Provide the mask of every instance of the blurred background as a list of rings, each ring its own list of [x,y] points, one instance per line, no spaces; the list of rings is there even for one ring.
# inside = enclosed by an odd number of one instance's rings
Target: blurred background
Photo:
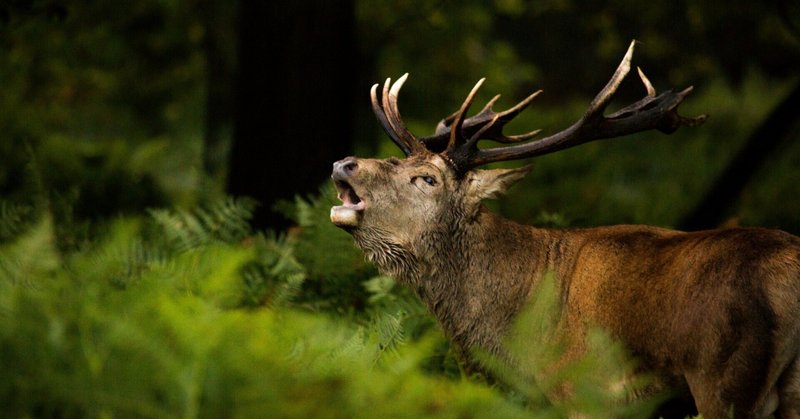
[[[430,133],[438,120],[454,111],[477,79],[487,77],[479,102],[501,92],[500,110],[540,88],[545,92],[508,128],[511,133],[541,127],[546,135],[564,128],[580,116],[591,98],[604,86],[632,39],[640,40],[634,59],[658,89],[696,87],[681,109],[684,115],[710,114],[707,124],[668,136],[652,132],[608,142],[594,143],[535,160],[532,175],[496,206],[522,222],[566,222],[572,225],[644,223],[692,229],[712,227],[726,222],[800,230],[800,147],[797,128],[800,69],[800,4],[790,1],[734,3],[540,0],[450,1],[272,1],[144,0],[126,4],[61,0],[7,0],[0,5],[0,79],[4,90],[0,98],[0,192],[5,200],[29,200],[33,189],[46,192],[60,215],[76,222],[165,205],[190,206],[219,194],[251,196],[260,202],[254,221],[258,228],[285,229],[291,222],[274,210],[275,202],[315,192],[327,180],[332,162],[347,155],[382,156],[398,153],[381,132],[369,108],[368,90],[373,83],[411,73],[399,103],[411,129],[422,136]],[[620,106],[639,98],[644,91],[634,74],[614,102]]]

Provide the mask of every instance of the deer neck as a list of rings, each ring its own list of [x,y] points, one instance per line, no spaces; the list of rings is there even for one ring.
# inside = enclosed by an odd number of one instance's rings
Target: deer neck
[[[548,268],[547,251],[548,232],[521,225],[492,213],[484,208],[469,222],[452,225],[432,233],[415,243],[405,255],[404,260],[413,260],[414,269],[401,270],[395,277],[415,290],[441,324],[446,334],[463,349],[478,347],[494,352],[499,351],[501,339],[527,299],[532,289]]]

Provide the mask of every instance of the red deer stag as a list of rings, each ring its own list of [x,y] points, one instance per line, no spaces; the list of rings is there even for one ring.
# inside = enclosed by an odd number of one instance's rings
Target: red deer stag
[[[538,91],[507,111],[493,112],[494,97],[476,116],[465,117],[482,80],[472,89],[459,111],[439,123],[433,137],[417,137],[406,128],[398,111],[397,97],[406,75],[391,84],[387,79],[379,100],[376,84],[371,91],[372,109],[388,135],[408,156],[404,159],[365,159],[349,157],[335,163],[332,177],[343,205],[331,209],[331,222],[351,233],[357,245],[378,268],[414,290],[441,324],[445,333],[467,358],[477,348],[500,355],[504,336],[546,272],[554,275],[561,307],[556,329],[570,343],[565,358],[580,357],[588,327],[600,326],[624,344],[661,387],[690,393],[699,411],[707,418],[727,417],[732,410],[737,417],[758,417],[776,413],[783,417],[799,417],[800,408],[800,238],[777,230],[742,228],[684,232],[655,227],[626,225],[583,229],[557,230],[521,225],[488,211],[480,201],[498,196],[528,172],[528,168],[480,170],[487,163],[538,156],[592,141],[654,129],[667,133],[701,123],[706,117],[684,118],[676,110],[692,88],[658,94],[639,69],[647,94],[644,98],[608,116],[603,113],[630,68],[634,42],[615,73],[578,121],[559,133],[535,141],[493,148],[477,148],[478,140],[487,139],[506,144],[524,142],[539,131],[508,137],[502,127],[532,102]]]

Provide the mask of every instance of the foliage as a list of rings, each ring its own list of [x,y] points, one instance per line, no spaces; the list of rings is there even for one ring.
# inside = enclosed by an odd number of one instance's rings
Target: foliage
[[[545,135],[567,126],[581,115],[591,96],[605,83],[631,39],[642,40],[635,57],[658,89],[695,85],[696,91],[682,107],[688,116],[706,112],[712,116],[702,127],[681,130],[670,137],[654,133],[585,146],[536,159],[533,174],[496,208],[522,222],[538,221],[542,212],[561,215],[573,225],[642,223],[672,226],[699,200],[746,137],[797,80],[799,8],[789,1],[758,5],[740,1],[724,6],[683,4],[661,0],[646,6],[627,0],[608,2],[543,1],[532,3],[515,0],[439,2],[361,0],[355,3],[359,60],[353,66],[361,80],[353,96],[359,110],[355,132],[336,134],[341,138],[355,138],[357,155],[398,154],[376,125],[366,103],[370,83],[411,72],[400,102],[411,131],[427,135],[440,118],[453,112],[476,79],[488,77],[475,103],[486,102],[496,91],[504,94],[497,106],[506,107],[539,87],[545,92],[508,127],[514,133],[542,127]],[[32,194],[48,195],[57,225],[133,213],[152,206],[191,205],[218,196],[217,181],[202,174],[203,138],[211,134],[205,116],[209,89],[222,87],[206,85],[212,69],[229,71],[235,58],[235,4],[214,4],[201,0],[145,0],[119,13],[117,4],[66,0],[23,0],[0,6],[0,78],[5,89],[0,102],[0,192],[6,201],[28,203]],[[739,223],[800,231],[795,215],[798,208],[796,146],[788,145],[749,186],[733,213]],[[642,93],[634,75],[621,87],[619,104]],[[215,160],[224,160],[224,137],[210,152]],[[208,62],[209,46],[217,45],[222,62]],[[231,121],[213,121],[222,132]],[[731,22],[740,22],[734,35]]]
[[[368,296],[367,290],[361,285],[362,281],[377,274],[374,267],[366,263],[361,253],[352,244],[352,238],[347,234],[330,223],[329,212],[335,201],[335,193],[331,185],[324,185],[318,198],[296,198],[293,204],[284,203],[286,213],[296,222],[297,228],[289,233],[294,243],[298,260],[307,269],[308,279],[305,284],[305,293],[302,300],[316,309],[323,309],[344,314],[351,310],[363,310],[366,305]]]
[[[31,221],[0,248],[0,364],[5,376],[0,382],[0,397],[8,415],[43,417],[262,417],[526,417],[530,416],[553,417],[572,411],[595,413],[611,411],[597,393],[578,393],[573,404],[550,406],[535,385],[509,391],[460,377],[440,332],[417,299],[384,276],[364,278],[359,266],[338,265],[340,276],[363,288],[367,298],[362,311],[335,310],[336,316],[318,312],[332,295],[311,292],[300,285],[323,270],[299,263],[296,250],[319,254],[352,250],[337,248],[319,232],[287,238],[270,237],[243,229],[253,203],[247,201],[225,200],[191,210],[152,210],[150,217],[125,217],[113,221],[93,240],[73,252],[60,249],[51,216]],[[609,359],[588,359],[565,375],[576,381],[608,369]],[[327,197],[304,200],[303,217],[319,217]],[[542,318],[541,312],[521,325],[525,331]],[[534,368],[549,364],[551,358],[540,358]],[[603,341],[602,352],[616,354]]]
[[[0,104],[0,153],[5,157],[0,169],[0,193],[13,200],[25,200],[30,194],[34,177],[40,193],[49,194],[54,204],[61,201],[74,212],[70,215],[77,221],[141,210],[145,206],[193,202],[188,193],[198,180],[190,168],[200,151],[203,63],[201,51],[202,29],[197,17],[188,15],[175,2],[152,0],[138,2],[122,12],[116,4],[101,2],[24,0],[0,4],[0,80],[4,86]]]
[[[230,293],[239,287],[237,271],[254,256],[251,248],[210,244],[152,263],[122,292],[105,273],[116,271],[115,243],[130,241],[131,226],[122,221],[107,242],[90,253],[72,255],[65,268],[30,277],[31,285],[12,287],[5,280],[0,323],[4,379],[0,391],[8,415],[87,417],[100,416],[173,417],[269,416],[276,417],[352,417],[369,410],[379,416],[401,411],[417,416],[477,414],[498,410],[512,416],[522,411],[485,389],[465,382],[445,384],[423,376],[394,374],[371,366],[372,350],[361,342],[357,331],[340,323],[290,310],[224,310],[237,296]],[[47,242],[46,223],[19,239],[18,245],[38,254],[54,251]],[[95,272],[79,269],[87,263]]]

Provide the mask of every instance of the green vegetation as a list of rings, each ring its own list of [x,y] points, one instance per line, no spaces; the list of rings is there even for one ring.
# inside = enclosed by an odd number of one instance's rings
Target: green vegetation
[[[527,375],[496,365],[496,370],[511,386],[495,387],[460,375],[456,362],[433,320],[408,292],[360,263],[350,264],[356,253],[345,234],[316,223],[327,211],[327,199],[298,202],[296,207],[302,230],[290,237],[277,237],[249,232],[246,221],[253,203],[228,199],[190,211],[153,210],[149,216],[120,218],[108,223],[95,239],[69,251],[60,250],[61,239],[47,211],[25,222],[4,218],[5,244],[0,247],[0,365],[4,372],[0,392],[5,414],[16,417],[414,417],[526,417],[532,413],[546,417],[560,417],[571,410],[616,418],[620,412],[638,418],[652,406],[617,407],[613,402],[619,394],[602,390],[609,377],[620,377],[628,364],[619,361],[622,351],[597,335],[595,358],[588,358],[546,382],[554,386],[567,377],[576,383],[576,397],[559,406],[550,405]],[[517,350],[528,371],[544,370],[557,361],[557,348],[544,340],[553,300],[545,289],[539,302],[520,326],[521,340],[538,342],[533,352],[519,344]]]

